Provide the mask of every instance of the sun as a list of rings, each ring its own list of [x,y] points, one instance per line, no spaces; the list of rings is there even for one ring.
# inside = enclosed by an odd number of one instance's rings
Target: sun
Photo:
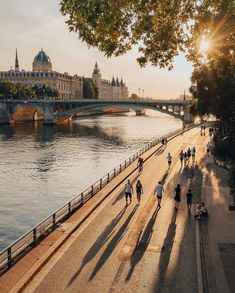
[[[200,47],[199,47],[201,52],[204,53],[206,53],[210,47],[210,42],[208,40],[204,39],[203,40],[202,39],[200,43]]]

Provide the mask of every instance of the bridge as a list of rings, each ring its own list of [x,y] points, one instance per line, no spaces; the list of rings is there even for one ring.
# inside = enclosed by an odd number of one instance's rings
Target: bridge
[[[171,115],[178,118],[187,123],[192,122],[192,118],[189,112],[189,106],[191,105],[191,101],[183,100],[157,100],[153,99],[131,100],[90,100],[86,99],[80,100],[39,100],[34,99],[30,100],[2,100],[0,103],[0,123],[6,123],[18,121],[22,121],[22,112],[27,113],[27,121],[31,121],[43,119],[44,124],[57,124],[69,119],[81,112],[86,110],[103,109],[112,107],[113,108],[118,107],[128,110],[133,109],[136,113],[136,115],[140,115],[144,113],[146,109],[154,110]]]

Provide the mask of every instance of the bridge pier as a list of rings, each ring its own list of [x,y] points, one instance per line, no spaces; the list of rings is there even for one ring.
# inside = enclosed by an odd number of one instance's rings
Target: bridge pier
[[[10,123],[10,115],[6,108],[6,105],[1,103],[0,104],[0,124],[6,124]]]
[[[145,115],[146,109],[141,110],[137,109],[138,110],[134,110],[136,114],[136,116],[138,116]]]

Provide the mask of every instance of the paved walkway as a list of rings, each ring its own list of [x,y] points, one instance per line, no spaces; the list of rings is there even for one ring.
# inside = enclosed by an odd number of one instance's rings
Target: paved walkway
[[[185,203],[185,195],[189,185],[195,188],[194,201],[200,202],[200,188],[198,189],[198,180],[194,173],[199,171],[198,163],[204,151],[204,138],[200,137],[198,129],[194,129],[168,143],[167,148],[159,152],[144,165],[144,170],[139,177],[135,174],[130,178],[134,182],[139,178],[144,186],[144,193],[140,206],[137,206],[136,197],[129,206],[125,208],[125,201],[122,190],[115,194],[106,201],[98,213],[92,216],[88,224],[84,223],[83,229],[77,231],[72,239],[67,242],[65,247],[45,266],[44,270],[40,273],[25,291],[30,292],[121,292],[197,292],[195,233],[196,222],[192,216],[188,216]],[[179,151],[195,145],[198,151],[198,161],[194,167],[181,168],[178,158]],[[156,209],[156,200],[152,192],[157,181],[163,177],[166,179],[165,188],[166,190],[160,211]],[[174,210],[173,190],[176,183],[181,183],[183,188],[182,203],[178,212]],[[171,169],[167,170],[166,156],[169,151],[174,157]]]
[[[200,237],[206,265],[203,271],[203,277],[207,280],[205,292],[234,292],[235,234],[235,212],[228,211],[228,193],[227,180],[228,174],[222,169],[216,166],[211,158],[205,157],[205,146],[209,137],[200,136],[199,129],[196,128],[176,138],[167,145],[166,149],[161,149],[145,163],[143,172],[139,175],[135,172],[129,177],[135,186],[137,178],[141,180],[145,190],[139,207],[134,193],[133,202],[126,207],[123,192],[123,186],[116,189],[72,235],[27,287],[24,292],[90,292],[137,292],[141,293],[150,292],[188,292],[198,292],[196,242],[196,221],[193,217],[195,206],[202,198],[209,210],[209,220],[200,222]],[[179,150],[194,146],[197,148],[196,164],[182,168],[178,158]],[[161,209],[157,211],[157,204],[153,192],[156,182],[163,178],[165,191]],[[182,187],[182,200],[178,212],[174,211],[173,189],[178,182]],[[193,190],[193,215],[188,215],[186,205],[185,195],[189,186]],[[166,157],[169,151],[174,157],[171,169],[167,169]]]

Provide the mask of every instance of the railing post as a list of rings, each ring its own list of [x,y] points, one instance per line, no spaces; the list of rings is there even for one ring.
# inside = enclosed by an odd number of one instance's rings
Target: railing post
[[[55,212],[53,215],[53,228],[55,228],[55,218],[56,220],[55,216]]]
[[[120,163],[119,170],[120,168],[120,174],[121,172],[121,165]]]
[[[37,236],[36,226],[33,230],[33,238],[34,246],[36,244]]]
[[[93,196],[93,184],[91,187],[91,196]]]
[[[8,267],[12,266],[11,265],[12,258],[11,253],[11,248],[10,246],[7,250],[8,258]]]
[[[71,212],[71,202],[69,202],[68,205],[68,211],[70,215]]]
[[[84,196],[82,191],[81,196],[81,202],[80,206],[83,206],[83,202]]]
[[[125,161],[125,169],[126,167],[126,159]]]
[[[107,175],[107,182],[109,182],[109,172]]]
[[[102,177],[100,180],[100,191],[102,188]]]
[[[114,170],[114,177],[116,177],[116,167]]]

